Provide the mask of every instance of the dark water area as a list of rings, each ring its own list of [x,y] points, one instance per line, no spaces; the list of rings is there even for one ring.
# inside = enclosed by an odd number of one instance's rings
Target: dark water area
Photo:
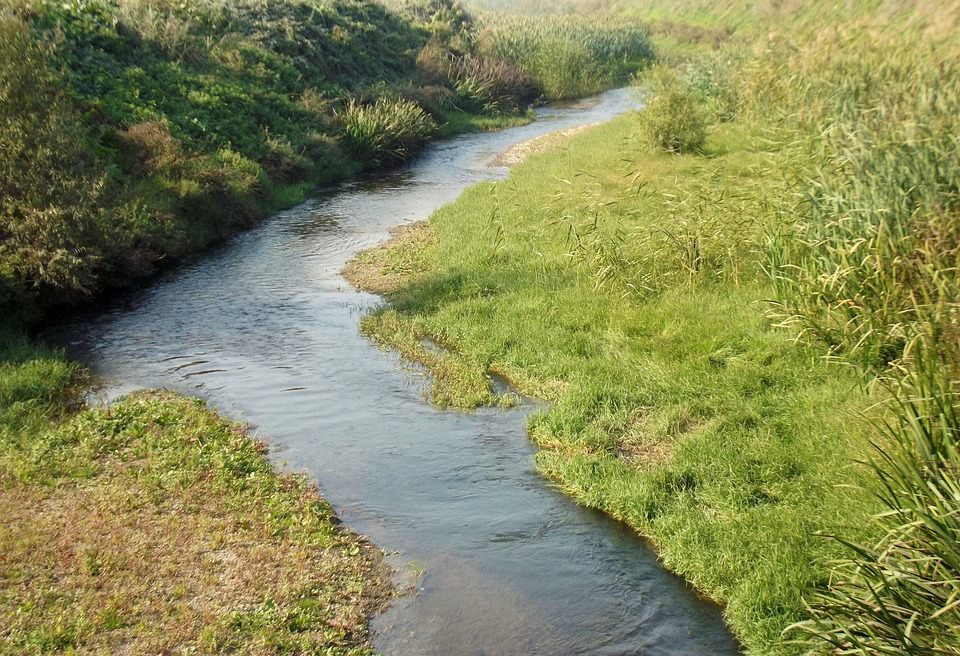
[[[478,180],[504,177],[507,171],[487,164],[510,145],[557,129],[606,120],[633,106],[626,91],[608,93],[589,105],[545,110],[534,124],[501,132],[469,135],[438,144],[407,168],[321,191],[305,204],[275,216],[256,229],[161,276],[156,283],[96,313],[50,331],[47,337],[89,365],[104,382],[96,394],[105,401],[133,389],[163,387],[202,397],[233,418],[252,423],[254,435],[268,442],[274,462],[313,477],[346,524],[387,551],[402,583],[414,589],[374,621],[375,647],[386,656],[709,654],[738,654],[716,607],[699,599],[685,583],[661,569],[654,554],[628,529],[597,512],[578,507],[533,471],[533,448],[525,434],[525,418],[534,406],[463,413],[438,410],[424,400],[424,374],[376,348],[357,331],[360,315],[382,302],[378,297],[354,291],[337,273],[356,252],[384,241],[390,226],[424,218]]]

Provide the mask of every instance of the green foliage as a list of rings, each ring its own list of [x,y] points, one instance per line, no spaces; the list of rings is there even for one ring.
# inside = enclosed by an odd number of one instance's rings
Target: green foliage
[[[878,427],[884,442],[878,444],[872,468],[880,483],[878,496],[886,511],[874,517],[883,532],[883,539],[873,547],[837,537],[849,549],[850,555],[834,565],[831,587],[811,600],[810,619],[791,628],[806,636],[799,640],[810,647],[810,653],[820,653],[824,647],[851,652],[894,655],[921,654],[955,654],[960,646],[960,432],[956,384],[942,375],[935,352],[927,345],[917,345],[912,368],[891,381],[893,421]]]
[[[88,137],[57,86],[57,77],[47,61],[48,51],[34,41],[28,25],[12,13],[4,11],[0,13],[0,281],[0,303],[23,302],[35,293],[55,293],[68,299],[96,288],[98,256],[95,246],[100,238],[99,205],[103,200],[104,174],[94,168]]]
[[[919,49],[874,51],[875,45],[864,36],[842,36],[817,44],[818,52],[804,60],[805,68],[780,71],[795,78],[795,95],[788,97],[804,129],[817,136],[812,169],[807,174],[809,193],[789,211],[797,218],[777,226],[782,236],[771,240],[771,268],[786,304],[783,313],[813,338],[867,366],[881,366],[900,357],[916,325],[948,339],[955,325],[960,237],[957,218],[960,206],[960,91],[952,81],[960,74],[953,62]]]
[[[416,103],[401,99],[395,100],[380,96],[373,104],[365,105],[351,101],[338,116],[342,128],[352,150],[366,168],[376,168],[401,162],[416,154],[427,142],[437,128],[434,122]]]
[[[613,17],[548,15],[544,16],[527,16],[512,14],[497,14],[485,19],[479,37],[482,54],[511,62],[527,75],[551,99],[575,98],[593,94],[623,81],[653,57],[647,26],[637,22]]]
[[[497,59],[478,54],[457,54],[432,42],[423,49],[418,57],[418,64],[432,79],[449,87],[452,93],[446,104],[460,111],[502,114],[511,112],[531,104],[541,95],[541,90],[514,64],[502,59]]]
[[[922,46],[872,31],[824,30],[815,42],[770,42],[761,59],[747,66],[746,86],[770,91],[765,99],[746,108],[751,115],[767,117],[772,133],[791,146],[798,192],[785,195],[777,205],[767,244],[768,267],[782,303],[779,317],[832,356],[855,363],[890,387],[889,421],[876,430],[877,455],[872,465],[884,511],[875,518],[884,535],[874,546],[841,534],[836,539],[848,549],[834,569],[829,586],[811,597],[808,620],[794,627],[808,636],[802,641],[814,654],[830,648],[842,653],[920,654],[955,653],[960,646],[957,609],[959,560],[956,545],[960,536],[957,439],[958,287],[960,168],[958,72],[950,45],[933,40]]]
[[[652,147],[675,153],[695,152],[705,144],[707,129],[707,117],[701,98],[674,69],[664,64],[656,64],[644,73],[642,80],[646,91],[646,107],[639,114],[640,134],[642,139]]]

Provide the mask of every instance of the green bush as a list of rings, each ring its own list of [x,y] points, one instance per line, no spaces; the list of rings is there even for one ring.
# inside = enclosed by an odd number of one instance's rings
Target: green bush
[[[437,124],[418,106],[409,100],[398,100],[381,97],[374,102],[366,105],[351,101],[338,115],[343,132],[353,152],[366,168],[373,168],[402,162],[419,152],[434,133]]]
[[[676,70],[662,64],[656,64],[643,75],[643,82],[648,94],[645,108],[640,113],[640,133],[643,140],[653,147],[676,153],[685,153],[699,150],[706,141],[707,119],[700,97],[686,85]]]

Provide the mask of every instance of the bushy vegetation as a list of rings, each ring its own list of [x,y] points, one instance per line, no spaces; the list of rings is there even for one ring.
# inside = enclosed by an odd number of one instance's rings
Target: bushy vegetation
[[[338,117],[350,149],[355,152],[358,158],[373,168],[404,161],[420,150],[434,133],[436,126],[432,119],[418,106],[410,101],[379,98],[375,103],[368,105],[359,105],[353,102],[349,103]]]
[[[642,117],[640,132],[644,140],[651,146],[675,153],[694,152],[701,148],[706,141],[707,118],[701,95],[687,87],[674,69],[662,64],[657,64],[647,71],[642,78],[646,97],[646,107]]]
[[[475,20],[459,5],[446,1],[393,3],[390,7],[376,2],[293,0],[271,3],[206,0],[177,4],[124,0],[74,0],[70,2],[3,0],[0,15],[2,59],[0,66],[0,146],[4,155],[0,179],[0,227],[5,241],[0,256],[0,303],[25,317],[46,306],[69,303],[151,272],[160,262],[184,254],[248,226],[279,205],[294,202],[312,185],[348,176],[363,169],[393,165],[412,156],[437,132],[434,123],[470,128],[458,115],[468,112],[500,116],[505,124],[549,92],[513,62],[483,49]],[[595,90],[612,81],[604,62],[588,59],[583,62],[594,86],[562,91],[563,96]],[[597,51],[592,58],[619,57],[613,50]],[[633,32],[639,43],[646,47],[644,34]]]
[[[772,226],[768,249],[770,270],[778,288],[784,321],[831,355],[857,364],[870,376],[887,381],[890,420],[878,429],[873,467],[879,482],[877,496],[887,510],[876,517],[883,537],[875,543],[859,543],[838,535],[851,551],[837,566],[829,589],[818,593],[810,608],[813,619],[799,626],[813,634],[807,641],[814,653],[827,646],[882,654],[955,653],[960,647],[957,618],[957,581],[960,577],[960,485],[956,386],[960,370],[958,287],[960,168],[958,154],[960,91],[956,86],[955,45],[931,39],[923,47],[870,31],[823,30],[815,46],[771,44],[766,61],[753,70],[755,83],[766,86],[781,107],[791,109],[775,129],[810,147],[794,156],[805,164],[801,178],[804,195],[781,207],[782,220]]]

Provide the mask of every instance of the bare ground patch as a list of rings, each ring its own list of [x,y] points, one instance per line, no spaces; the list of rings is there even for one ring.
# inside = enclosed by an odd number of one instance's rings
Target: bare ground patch
[[[599,124],[589,124],[554,132],[519,143],[514,145],[499,155],[491,162],[491,166],[499,167],[516,165],[532,155],[548,152],[562,147],[573,136],[587,131]]]

